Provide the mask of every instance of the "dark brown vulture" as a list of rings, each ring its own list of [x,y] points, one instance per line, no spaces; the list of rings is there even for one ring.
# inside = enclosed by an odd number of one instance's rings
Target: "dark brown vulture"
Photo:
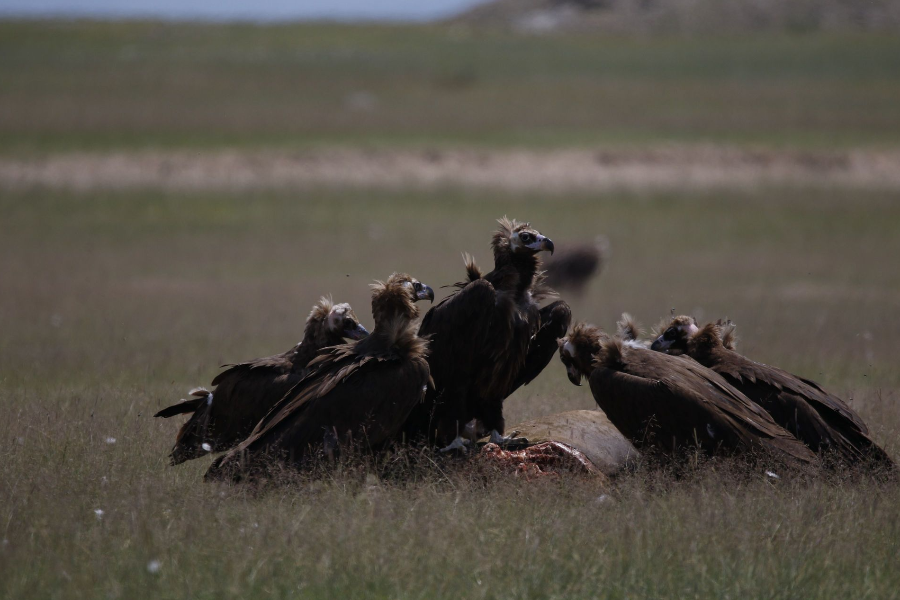
[[[468,281],[457,284],[458,290],[431,309],[424,318],[418,334],[429,339],[429,363],[436,388],[426,394],[425,401],[415,408],[402,433],[409,440],[423,440],[443,446],[458,438],[471,423],[467,436],[472,442],[484,432],[495,432],[495,440],[504,433],[503,401],[519,387],[532,381],[550,361],[556,349],[556,340],[565,334],[572,316],[566,302],[557,301],[541,308],[538,302],[544,293],[539,291],[538,271],[540,264],[538,253],[545,250],[554,252],[553,242],[526,223],[518,223],[503,217],[493,237],[494,270],[486,274],[481,273],[470,257],[466,257]]]
[[[769,413],[776,422],[825,458],[836,459],[850,466],[867,460],[894,469],[893,460],[870,438],[866,424],[845,402],[824,390],[817,384],[774,367],[752,361],[734,350],[734,326],[729,322],[711,323],[699,328],[694,318],[683,316],[674,318],[653,343],[652,349],[673,354],[685,354],[724,377],[728,382]]]
[[[180,414],[193,413],[190,418],[180,429],[170,456],[173,465],[214,452],[230,449],[246,437],[263,416],[298,382],[307,374],[307,364],[322,348],[343,343],[345,337],[357,340],[369,335],[348,304],[333,304],[330,299],[324,297],[314,305],[306,321],[303,340],[291,349],[283,353],[230,366],[212,380],[213,392],[201,387],[190,391],[193,397],[159,411],[153,416],[167,418]]]
[[[543,266],[546,284],[555,290],[566,290],[578,295],[582,294],[592,278],[599,274],[609,256],[609,240],[604,236],[597,236],[593,243],[580,243],[566,244],[560,243],[558,252],[546,260]]]
[[[653,447],[670,452],[698,447],[708,454],[738,454],[762,450],[793,465],[816,464],[816,457],[808,448],[774,422],[768,414],[714,372],[689,358],[658,353],[606,335],[593,325],[578,324],[559,344],[560,357],[573,384],[581,385],[582,377],[587,376],[595,400],[611,421],[623,434],[639,447]]]
[[[394,273],[386,282],[373,284],[372,309],[375,325],[370,335],[363,340],[324,349],[309,365],[311,373],[283,398],[260,422],[249,437],[237,447],[214,462],[207,473],[207,479],[241,478],[243,473],[253,474],[266,468],[273,459],[293,467],[302,467],[308,459],[355,442],[365,449],[376,449],[395,436],[416,404],[421,401],[430,381],[427,359],[427,341],[417,336],[413,320],[419,316],[415,301],[435,298],[431,288],[404,274]]]

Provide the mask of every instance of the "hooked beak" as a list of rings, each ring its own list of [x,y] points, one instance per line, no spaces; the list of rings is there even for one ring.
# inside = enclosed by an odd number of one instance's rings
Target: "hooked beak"
[[[568,366],[567,369],[567,375],[570,382],[577,386],[582,386],[582,374],[573,366]]]
[[[663,339],[663,336],[659,336],[652,344],[650,348],[651,350],[660,352],[664,352],[668,350],[672,344],[672,341]]]
[[[429,286],[421,283],[416,283],[416,299],[421,300],[428,299],[432,303],[433,303],[435,296],[433,289]]]
[[[536,252],[545,251],[549,251],[552,255],[555,247],[551,239],[546,237],[542,235],[537,235],[536,239],[533,243],[528,245],[527,247]]]
[[[362,324],[358,324],[356,328],[350,329],[344,331],[344,337],[348,338],[352,340],[359,340],[368,336],[370,334],[367,330]]]

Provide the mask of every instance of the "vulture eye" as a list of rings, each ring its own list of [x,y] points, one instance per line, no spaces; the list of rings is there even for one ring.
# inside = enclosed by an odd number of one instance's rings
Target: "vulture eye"
[[[664,332],[663,339],[669,341],[673,340],[677,337],[677,332],[675,328],[674,327],[668,329]]]
[[[530,243],[534,240],[532,234],[526,232],[520,235],[520,239],[525,243]]]

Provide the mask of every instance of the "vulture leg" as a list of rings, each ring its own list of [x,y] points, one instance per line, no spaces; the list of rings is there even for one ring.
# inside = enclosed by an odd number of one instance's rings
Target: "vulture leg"
[[[490,442],[504,448],[512,443],[513,445],[527,442],[527,438],[517,437],[520,431],[515,431],[510,434],[505,436],[501,434],[496,430],[492,430],[490,434]]]
[[[440,452],[447,452],[459,449],[465,451],[475,446],[478,440],[483,433],[483,428],[478,419],[471,419],[463,428],[456,438],[448,445],[440,449]]]
[[[558,350],[557,340],[565,336],[571,321],[571,311],[568,305],[563,301],[559,300],[548,305],[540,310],[540,320],[541,326],[531,342],[525,363],[513,387],[509,392],[511,394],[522,385],[526,385],[536,378],[549,363]]]
[[[461,436],[458,436],[448,445],[438,450],[442,453],[446,453],[455,450],[460,450],[464,452],[468,452],[468,451],[473,445],[472,441],[468,439]]]

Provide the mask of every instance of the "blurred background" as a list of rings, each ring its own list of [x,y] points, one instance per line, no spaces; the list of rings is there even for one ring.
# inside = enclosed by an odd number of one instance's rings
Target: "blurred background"
[[[368,282],[406,269],[437,288],[460,279],[463,250],[490,267],[489,238],[498,216],[530,220],[563,250],[597,249],[594,276],[562,291],[577,316],[609,328],[625,309],[649,325],[671,310],[736,320],[748,353],[825,380],[853,395],[859,389],[895,389],[900,271],[895,267],[900,221],[900,2],[725,0],[524,0],[412,2],[112,2],[108,0],[6,0],[0,12],[0,200],[3,385],[18,392],[35,381],[47,383],[42,364],[52,361],[56,378],[146,389],[141,410],[150,411],[214,375],[218,364],[276,352],[299,339],[308,307],[323,293],[351,303],[368,319]],[[544,383],[524,389],[509,404],[514,420],[558,407],[591,406],[590,399],[563,386],[561,369],[550,369]]]
[[[900,0],[654,0],[226,1],[0,0],[0,382],[3,536],[0,577],[9,597],[96,596],[141,595],[153,581],[177,591],[188,580],[244,598],[262,564],[256,554],[195,533],[259,519],[259,504],[231,504],[198,483],[208,460],[166,469],[166,455],[179,424],[149,416],[215,376],[219,365],[283,351],[298,341],[312,303],[324,293],[351,304],[370,328],[368,283],[405,270],[444,294],[462,275],[464,250],[490,269],[490,237],[499,216],[528,220],[555,242],[558,253],[591,247],[600,254],[593,278],[560,290],[577,317],[610,329],[625,310],[649,327],[673,309],[703,319],[733,318],[746,355],[818,380],[852,402],[890,453],[900,453],[900,267]],[[587,389],[572,387],[555,360],[539,379],[506,401],[507,423],[567,409],[594,407]],[[859,580],[889,596],[895,551],[865,558],[884,544],[849,549],[800,533],[815,548],[835,548],[834,561],[864,561],[833,581],[830,567],[809,574],[825,597]],[[413,548],[391,565],[414,590],[446,552],[504,585],[522,584],[505,564],[488,567],[475,538],[443,534],[460,547]],[[328,591],[336,570],[273,521],[264,544],[277,552],[262,573],[278,573],[279,564]],[[102,505],[118,535],[105,536],[92,512]],[[346,563],[380,569],[365,556],[346,546]],[[751,567],[743,581],[750,589],[779,579],[756,576]],[[142,565],[163,556],[162,579],[147,573]],[[576,568],[578,585],[601,590],[599,581]],[[777,574],[785,556],[759,546]],[[375,543],[403,528],[381,531],[364,523]],[[198,530],[194,504],[213,507]],[[638,587],[660,572],[654,565],[633,580]],[[693,586],[714,580],[705,572],[685,579]],[[551,560],[541,590],[560,573]],[[774,534],[757,532],[739,539],[771,540]]]

